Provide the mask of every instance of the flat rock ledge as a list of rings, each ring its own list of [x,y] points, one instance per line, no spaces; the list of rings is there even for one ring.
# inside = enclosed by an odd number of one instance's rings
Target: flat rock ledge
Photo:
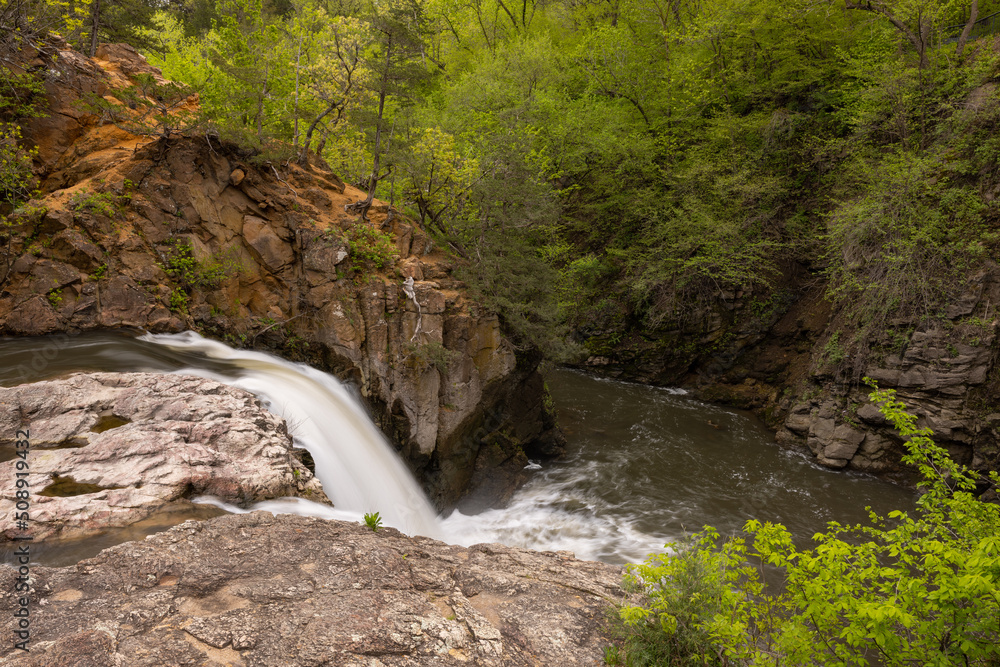
[[[73,375],[67,379],[0,388],[0,452],[7,458],[15,457],[14,436],[17,429],[30,429],[29,480],[31,499],[30,524],[34,539],[67,539],[87,536],[142,520],[163,506],[178,499],[206,493],[237,504],[285,496],[302,496],[329,503],[318,481],[296,456],[283,419],[268,412],[251,393],[200,377],[143,373],[93,373]],[[17,458],[0,462],[0,535],[9,539],[18,533],[15,524]]]
[[[15,667],[159,667],[164,665],[202,667],[309,667],[602,665],[607,609],[624,597],[619,566],[577,560],[568,552],[536,552],[494,544],[458,547],[421,537],[411,538],[389,528],[374,533],[360,524],[258,512],[228,515],[202,522],[189,521],[139,542],[120,544],[71,568],[32,567],[32,609],[30,654],[14,649],[10,641],[0,643],[0,665]],[[0,606],[13,609],[15,568],[0,566]],[[6,613],[3,635],[11,638],[15,619]]]

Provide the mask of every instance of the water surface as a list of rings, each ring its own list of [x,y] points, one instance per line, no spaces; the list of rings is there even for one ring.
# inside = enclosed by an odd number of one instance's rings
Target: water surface
[[[563,368],[549,373],[547,379],[569,447],[566,459],[543,466],[505,509],[488,511],[472,517],[454,516],[445,523],[484,539],[492,535],[507,543],[545,549],[568,549],[586,557],[619,563],[639,560],[666,542],[714,525],[723,535],[737,532],[750,519],[783,523],[802,547],[831,520],[850,525],[868,521],[867,506],[883,514],[892,510],[913,508],[914,493],[864,474],[827,470],[810,461],[804,454],[777,447],[772,434],[752,414],[692,400],[684,391],[599,378]]]
[[[349,392],[328,374],[260,353],[235,350],[192,334],[138,338],[107,333],[0,340],[0,386],[49,379],[78,371],[145,371],[193,373],[245,388],[261,397],[268,409],[287,417],[296,446],[308,448],[316,461],[318,474],[337,509],[300,499],[276,500],[240,508],[208,498],[194,500],[216,506],[204,512],[265,510],[358,521],[364,512],[379,511],[387,522],[413,534],[427,534],[456,543],[498,542],[542,550],[571,550],[580,557],[618,563],[639,561],[668,542],[711,524],[727,535],[739,530],[748,518],[784,523],[801,546],[831,521],[854,523],[866,521],[868,505],[881,514],[914,506],[912,492],[861,474],[832,471],[817,466],[800,453],[779,449],[769,431],[751,414],[698,402],[681,391],[598,378],[572,370],[552,370],[547,379],[568,444],[567,456],[560,461],[533,465],[533,476],[507,506],[468,516],[457,511],[440,521],[434,518],[422,493]],[[70,551],[49,545],[40,551],[43,563],[48,552],[54,565],[89,556],[117,540],[135,539],[188,518],[207,516],[189,508],[167,512],[132,530],[115,531],[100,539],[75,543]]]

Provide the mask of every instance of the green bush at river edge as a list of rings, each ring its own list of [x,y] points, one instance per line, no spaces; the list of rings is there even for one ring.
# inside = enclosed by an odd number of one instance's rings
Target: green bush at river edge
[[[744,526],[744,535],[722,539],[712,527],[681,542],[667,545],[673,553],[653,555],[627,571],[626,586],[643,595],[643,603],[621,606],[617,627],[620,641],[606,652],[608,665],[836,665],[935,666],[1000,664],[1000,505],[978,501],[974,494],[978,477],[951,459],[945,450],[931,441],[931,430],[918,427],[891,390],[875,390],[870,397],[906,441],[908,453],[904,460],[921,470],[923,493],[913,514],[896,511],[883,518],[870,512],[870,525],[844,526],[831,521],[828,531],[813,536],[816,547],[799,551],[785,526],[752,520]],[[765,567],[780,572],[785,584],[780,591],[766,584],[760,575]]]

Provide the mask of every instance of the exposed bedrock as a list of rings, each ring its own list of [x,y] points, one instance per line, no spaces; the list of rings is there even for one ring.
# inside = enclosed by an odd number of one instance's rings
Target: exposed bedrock
[[[786,267],[779,283],[769,292],[725,292],[688,314],[682,322],[652,330],[632,330],[614,346],[606,344],[611,332],[589,332],[588,345],[596,352],[587,365],[612,376],[691,387],[698,397],[756,411],[777,433],[778,443],[810,452],[824,467],[869,471],[908,483],[916,480],[913,471],[900,466],[904,443],[868,399],[870,389],[860,379],[869,376],[882,387],[895,389],[898,396],[919,419],[918,425],[933,428],[937,442],[948,448],[954,458],[979,470],[1000,470],[1000,378],[997,340],[1000,267],[989,262],[983,271],[969,277],[964,292],[930,318],[925,314],[893,319],[887,331],[865,332],[865,356],[854,358],[856,332],[842,312],[825,298],[826,285],[821,275],[795,263]]]
[[[268,412],[251,393],[210,380],[179,375],[95,373],[75,375],[67,379],[0,389],[0,453],[4,454],[0,467],[0,532],[8,539],[20,534],[16,524],[17,479],[27,480],[30,497],[30,531],[35,540],[80,538],[140,521],[173,501],[207,493],[237,504],[286,496],[300,496],[328,503],[318,481],[294,453],[284,420]],[[30,447],[25,466],[19,467],[14,435],[21,428],[28,429]]]
[[[40,147],[36,164],[43,195],[14,217],[9,249],[0,248],[0,335],[32,335],[116,328],[176,333],[190,328],[239,346],[271,350],[287,358],[308,361],[357,386],[374,415],[440,508],[450,507],[472,490],[486,502],[503,502],[521,480],[528,456],[558,455],[562,439],[543,405],[544,388],[534,354],[515,350],[504,337],[497,316],[479,307],[452,273],[456,265],[424,232],[376,199],[367,222],[344,212],[345,205],[364,197],[316,160],[308,166],[251,160],[249,155],[208,136],[137,137],[88,113],[77,102],[83,93],[106,95],[111,88],[125,86],[135,73],[154,72],[129,46],[104,45],[93,60],[67,50],[56,62],[37,57],[29,66],[46,68],[51,115],[25,123],[25,143]],[[389,234],[389,248],[380,250],[373,238],[382,230]],[[365,259],[381,252],[386,264]],[[412,299],[403,287],[412,278]]]
[[[191,667],[336,665],[350,667],[480,665],[485,666],[602,665],[607,609],[622,598],[620,567],[577,560],[566,552],[540,553],[492,544],[462,548],[423,538],[408,538],[389,528],[374,532],[357,524],[256,512],[182,524],[142,541],[118,545],[72,568],[32,568],[30,654],[15,650],[10,640],[0,645],[0,663],[12,667],[71,665],[82,667],[187,665]],[[0,599],[5,608],[16,609],[15,568],[0,565]],[[2,624],[7,637],[12,637],[16,618],[7,613]]]

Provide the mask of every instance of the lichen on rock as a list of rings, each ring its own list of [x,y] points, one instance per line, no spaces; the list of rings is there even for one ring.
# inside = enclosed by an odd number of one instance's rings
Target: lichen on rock
[[[27,480],[32,493],[31,516],[32,535],[36,540],[79,538],[141,521],[172,501],[197,495],[212,495],[236,504],[287,496],[300,496],[329,503],[319,482],[295,454],[283,419],[268,412],[251,393],[199,377],[138,373],[95,373],[74,375],[67,379],[0,388],[0,452],[8,452],[0,467],[0,533],[10,540],[17,533],[15,522],[16,480],[13,436],[19,428],[29,428],[30,464]]]

